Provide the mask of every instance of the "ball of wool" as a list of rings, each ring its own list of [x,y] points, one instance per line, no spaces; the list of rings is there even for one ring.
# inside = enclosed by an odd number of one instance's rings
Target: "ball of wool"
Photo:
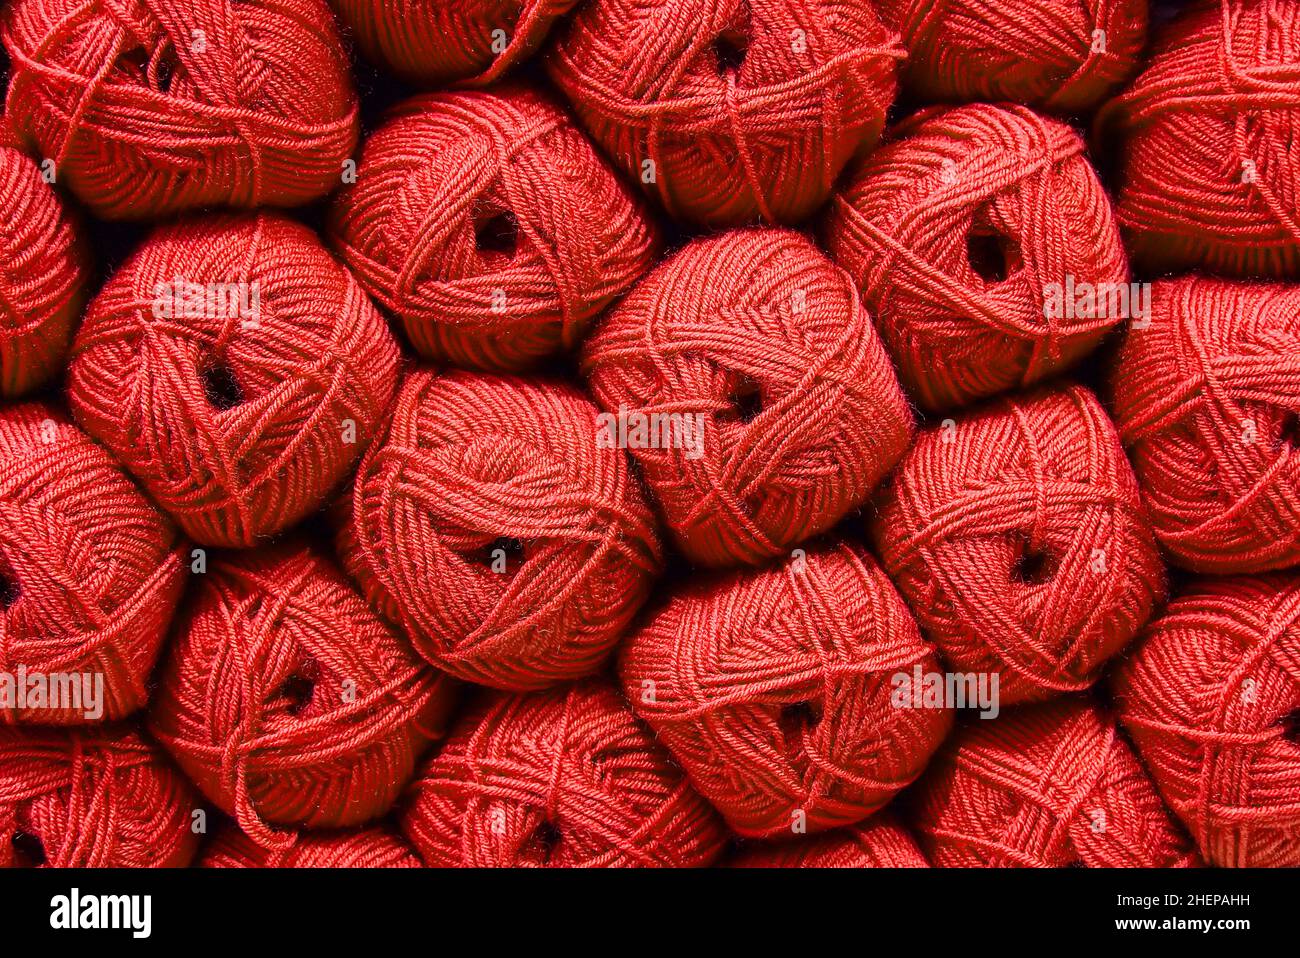
[[[1007,712],[994,721],[975,719],[948,740],[910,796],[910,823],[929,861],[937,867],[1187,867],[1199,864],[1189,842],[1162,804],[1150,779],[1112,721],[1089,701],[1070,698]]]
[[[345,268],[336,262],[307,228],[272,214],[217,216],[160,228],[142,244],[95,298],[76,337],[68,377],[68,402],[81,425],[110,449],[192,539],[207,545],[246,546],[288,527],[318,508],[347,475],[375,431],[396,387],[399,352],[386,324]]]
[[[184,584],[183,548],[172,525],[137,489],[108,455],[51,406],[29,402],[0,409],[0,724],[79,724],[121,718],[145,704],[149,694],[147,683]],[[54,678],[72,676],[72,687]]]
[[[434,87],[455,82],[480,86],[496,80],[538,50],[555,20],[568,12],[578,0],[460,0],[454,4],[441,0],[402,0],[396,3],[377,0],[332,0],[334,7],[351,28],[351,32],[361,50],[371,60],[384,65],[407,82]]]
[[[89,732],[42,729],[26,730],[0,727],[0,867],[122,868],[127,867],[185,867],[198,847],[191,814],[200,807],[184,779],[174,771],[161,751],[132,730],[110,727]]]
[[[1146,38],[1148,0],[878,0],[878,8],[886,24],[900,32],[909,53],[903,79],[909,91],[925,99],[954,102],[1013,101],[1060,113],[1081,113],[1094,107],[1136,71]]]
[[[586,348],[582,363],[593,393],[607,411],[604,439],[632,450],[680,549],[694,562],[711,566],[761,562],[786,553],[791,545],[831,527],[861,502],[908,447],[913,419],[887,356],[849,278],[799,233],[755,228],[694,241],[656,269],[610,312]]]
[[[319,198],[337,185],[358,137],[358,104],[349,79],[349,63],[325,0],[189,0],[183,3],[142,0],[128,4],[97,0],[14,0],[3,21],[3,40],[12,64],[5,114],[27,151],[54,160],[57,177],[101,218],[143,219],[215,205],[246,207],[298,205]]]
[[[1121,722],[1132,736],[1165,801],[1187,826],[1207,860],[1222,867],[1300,867],[1300,669],[1300,573],[1195,580],[1147,630],[1134,653],[1111,678]]]
[[[918,775],[951,726],[951,710],[901,707],[895,702],[896,677],[936,671],[939,663],[892,584],[865,551],[845,543],[800,552],[785,564],[686,585],[628,639],[620,654],[620,673],[628,700],[684,769],[695,788],[719,810],[734,832],[752,837],[779,837],[825,830],[864,819]]]
[[[88,290],[89,254],[56,193],[43,178],[37,166],[24,155],[0,142],[0,218],[7,226],[0,234],[0,396],[11,397],[27,393],[59,373],[71,338],[73,325],[80,315]]]
[[[427,668],[400,638],[372,612],[337,569],[293,541],[220,559],[202,576],[175,633],[150,714],[151,730],[205,795],[235,820],[246,834],[268,848],[292,845],[293,834],[273,831],[271,823],[328,828],[362,824],[386,813],[413,772],[424,747],[441,733],[452,701],[446,678]]]
[[[1062,370],[1093,349],[1120,318],[1122,302],[1096,292],[1129,290],[1125,254],[1106,192],[1084,156],[1084,142],[1070,127],[1022,108],[976,104],[945,111],[922,111],[894,130],[894,139],[855,168],[828,210],[824,234],[830,254],[854,277],[913,398],[929,410],[948,408],[1037,382]]]
[[[417,371],[403,382],[387,434],[366,453],[340,516],[338,544],[345,565],[375,606],[409,636],[423,657],[455,676],[489,686],[519,690],[538,688],[597,671],[646,597],[662,562],[651,516],[622,451],[596,444],[597,409],[573,387],[541,379]]]
[[[397,107],[365,144],[355,183],[344,188],[331,210],[330,231],[335,245],[367,291],[402,324],[415,348],[427,356],[474,368],[519,369],[578,343],[592,319],[652,265],[658,241],[641,205],[561,110],[530,89],[509,88],[499,93],[432,94],[414,98]]]
[[[929,866],[912,836],[887,812],[882,812],[859,824],[799,841],[763,843],[746,848],[729,863],[731,867],[748,868],[923,868]]]
[[[585,127],[627,173],[660,200],[672,217],[715,226],[742,224],[760,218],[789,224],[806,218],[825,201],[845,163],[877,141],[896,91],[896,64],[905,54],[894,35],[882,25],[869,0],[778,0],[760,5],[734,0],[595,0],[580,7],[561,32],[546,61],[551,77],[569,98]]]
[[[1000,702],[1005,705],[1083,689],[1094,683],[1108,658],[1133,638],[1164,593],[1164,573],[1133,475],[1114,427],[1093,395],[1082,387],[1076,386],[1007,399],[923,434],[900,466],[871,523],[879,556],[946,661],[959,671],[998,674]]]
[[[1201,268],[1240,277],[1300,275],[1300,170],[1292,144],[1300,105],[1300,0],[1224,0],[1197,3],[1158,32],[1145,69],[1123,96],[1112,101],[1099,119],[1099,128],[1123,140],[1113,150],[1122,160],[1118,180],[1118,216],[1135,263],[1150,274]]]
[[[1150,324],[1129,332],[1112,371],[1112,405],[1122,439],[1131,456],[1157,537],[1173,562],[1194,570],[1218,573],[1265,571],[1300,563],[1300,287],[1191,278],[1153,283]]]
[[[344,832],[299,835],[293,845],[284,849],[266,849],[234,827],[221,830],[202,852],[197,865],[208,868],[420,868],[422,863],[405,841],[384,826]]]
[[[430,867],[684,867],[709,865],[721,851],[727,836],[721,823],[611,686],[597,680],[526,695],[487,693],[458,720],[447,741],[416,782],[400,823],[404,832]]]

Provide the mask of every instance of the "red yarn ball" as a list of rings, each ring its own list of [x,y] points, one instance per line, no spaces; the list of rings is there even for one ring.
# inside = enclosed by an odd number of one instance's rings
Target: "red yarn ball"
[[[163,753],[137,733],[125,728],[108,728],[92,731],[24,730],[0,727],[0,867],[116,868],[181,867],[188,865],[198,845],[191,814],[199,807],[185,780],[168,764]]]
[[[662,561],[651,517],[622,452],[596,443],[596,408],[571,386],[540,379],[416,371],[404,381],[387,434],[367,452],[342,513],[337,542],[345,565],[376,607],[407,634],[423,657],[455,676],[499,688],[527,691],[597,671],[650,591]]]
[[[179,211],[222,205],[244,207],[297,205],[319,198],[336,186],[358,137],[358,103],[350,82],[348,60],[325,0],[189,0],[183,3],[119,3],[102,0],[14,0],[4,17],[3,38],[12,66],[5,113],[26,149],[55,161],[59,183],[65,184],[101,218],[150,219]]]
[[[923,433],[900,466],[870,525],[882,562],[947,662],[958,671],[998,675],[1001,705],[1040,699],[1085,688],[1095,682],[1108,659],[1135,635],[1164,593],[1164,571],[1139,497],[1138,488],[1114,427],[1093,395],[1080,386],[1011,398]]]
[[[854,277],[911,394],[927,410],[945,409],[1044,380],[1088,354],[1123,316],[1115,316],[1110,297],[1088,301],[1071,293],[1129,282],[1125,254],[1105,190],[1083,154],[1084,143],[1070,127],[1022,108],[976,104],[945,111],[922,111],[892,131],[893,140],[855,169],[829,209],[824,232],[830,254]]]
[[[877,141],[896,91],[896,61],[906,55],[867,0],[779,0],[759,5],[737,0],[592,0],[578,9],[557,40],[547,60],[550,76],[571,100],[580,120],[609,156],[661,202],[672,217],[715,226],[734,225],[759,219],[787,224],[804,219],[826,200],[847,161]]]
[[[396,387],[399,353],[390,331],[346,269],[333,260],[307,228],[272,214],[213,217],[159,228],[132,255],[92,303],[75,341],[68,385],[69,403],[81,426],[109,447],[191,538],[208,545],[247,546],[288,527],[319,508],[347,475],[377,428]]]
[[[367,291],[401,322],[414,346],[425,355],[478,369],[520,369],[578,343],[593,318],[652,265],[658,240],[640,202],[628,191],[563,112],[536,92],[509,87],[500,93],[431,94],[410,99],[396,109],[366,143],[355,184],[344,188],[331,211],[332,239]]]
[[[532,55],[543,42],[554,21],[568,12],[578,0],[459,0],[453,3],[437,0],[331,0],[339,15],[348,23],[359,47],[369,59],[381,64],[411,84],[437,86],[459,81],[467,86],[491,83]]]
[[[884,811],[857,825],[798,841],[774,842],[748,846],[729,863],[732,868],[923,868],[929,866],[914,839],[888,812]]]
[[[801,235],[788,230],[758,229],[727,233],[695,241],[663,263],[614,309],[588,344],[582,363],[593,393],[608,412],[603,439],[629,448],[638,461],[680,549],[694,562],[713,566],[761,562],[786,553],[791,545],[827,529],[857,507],[905,450],[912,433],[912,416],[883,349],[848,277]]]
[[[1121,721],[1132,736],[1165,801],[1188,827],[1207,860],[1222,867],[1300,867],[1300,669],[1300,573],[1194,581],[1147,630],[1133,655],[1112,679]]]
[[[266,849],[237,829],[230,827],[221,831],[204,849],[197,864],[207,868],[421,868],[422,864],[411,848],[398,836],[384,826],[345,832],[299,835],[293,845],[284,849]]]
[[[222,558],[202,576],[170,648],[150,715],[151,729],[204,794],[262,846],[284,849],[293,844],[293,834],[271,830],[271,823],[330,829],[365,823],[386,813],[411,775],[425,746],[441,734],[451,703],[447,679],[427,668],[366,605],[334,567],[305,548],[292,542]]]
[[[1157,537],[1174,563],[1203,572],[1257,572],[1300,563],[1300,287],[1245,283],[1191,277],[1153,283],[1150,326],[1129,331],[1112,373],[1113,407],[1121,436],[1134,462]]]
[[[1006,713],[994,720],[975,719],[949,739],[912,793],[910,823],[931,863],[939,867],[1187,867],[1199,864],[1184,835],[1161,802],[1152,783],[1114,724],[1087,700],[1063,699]]]
[[[0,396],[11,397],[27,393],[58,374],[88,291],[89,254],[56,193],[45,181],[36,165],[16,150],[0,143],[0,218],[6,225],[0,236]]]
[[[170,523],[143,496],[108,455],[52,407],[29,402],[0,409],[0,676],[0,724],[80,724],[124,717],[147,702],[149,677],[184,584],[183,547]],[[58,689],[63,707],[55,708],[49,695]],[[43,693],[39,703],[30,696],[36,687]],[[18,685],[26,683],[26,691],[20,703]],[[63,702],[62,694],[76,695],[74,702]],[[63,682],[70,675],[78,691]]]
[[[726,840],[725,831],[708,804],[694,792],[653,737],[633,716],[615,690],[601,681],[590,681],[527,696],[486,692],[471,710],[462,715],[441,750],[418,778],[400,825],[430,867],[553,867],[706,866],[718,856]]]
[[[895,589],[866,552],[842,543],[799,554],[786,564],[685,586],[627,640],[620,657],[620,673],[629,701],[685,770],[695,788],[720,811],[734,832],[747,836],[774,837],[828,829],[858,821],[875,811],[919,774],[952,725],[949,709],[901,708],[894,704],[895,676],[937,670],[938,662]]]

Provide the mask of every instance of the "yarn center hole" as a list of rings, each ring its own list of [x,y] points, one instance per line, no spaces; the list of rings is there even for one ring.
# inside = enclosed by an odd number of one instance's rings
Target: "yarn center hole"
[[[738,71],[745,60],[748,50],[749,42],[746,36],[738,31],[731,30],[719,35],[714,42],[713,46],[717,61],[718,73],[724,76],[728,73]]]
[[[1011,576],[1013,580],[1025,585],[1041,585],[1047,583],[1054,577],[1059,565],[1059,560],[1051,551],[1031,546],[1027,538],[1019,542],[1017,554],[1012,564]]]
[[[230,366],[223,363],[212,363],[201,370],[201,377],[207,402],[217,411],[225,411],[240,405],[244,400],[243,392]]]
[[[312,701],[319,678],[319,668],[314,660],[307,660],[280,687],[280,695],[287,701],[286,712],[295,717],[305,711]]]
[[[532,856],[544,863],[549,863],[558,850],[562,837],[558,828],[550,821],[544,820],[538,823],[529,838],[527,844]]]
[[[821,709],[818,703],[811,701],[803,701],[783,706],[780,714],[779,723],[789,752],[797,752],[801,737],[817,727],[821,719]]]
[[[1300,708],[1296,708],[1277,721],[1282,730],[1282,737],[1287,741],[1300,747]]]
[[[993,284],[1004,282],[1020,266],[1021,256],[1018,243],[1010,237],[1000,234],[974,230],[967,234],[967,259],[972,270],[984,283]]]
[[[1283,417],[1279,430],[1278,443],[1279,448],[1287,447],[1295,451],[1300,451],[1300,413],[1290,412]]]
[[[495,572],[504,573],[517,569],[522,562],[524,546],[521,539],[510,537],[499,537],[475,554],[475,560]]]
[[[513,259],[517,253],[519,234],[519,223],[514,214],[507,210],[484,218],[475,223],[475,248],[481,254],[493,254],[502,256],[508,259]]]
[[[731,393],[731,402],[737,417],[743,423],[748,423],[755,419],[762,410],[763,398],[758,383],[747,379]]]
[[[8,610],[16,603],[21,593],[21,589],[18,580],[0,569],[0,610]]]
[[[38,836],[17,829],[12,835],[11,842],[16,862],[19,867],[39,867],[46,864],[47,856],[43,843]]]

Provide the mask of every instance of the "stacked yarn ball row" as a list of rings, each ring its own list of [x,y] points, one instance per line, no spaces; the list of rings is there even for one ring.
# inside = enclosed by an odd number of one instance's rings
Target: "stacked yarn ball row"
[[[1300,867],[1300,157],[1291,146],[1300,106],[1300,0],[795,0],[542,0],[383,4],[370,0],[10,0],[0,19],[8,70],[0,143],[0,865],[170,867]]]

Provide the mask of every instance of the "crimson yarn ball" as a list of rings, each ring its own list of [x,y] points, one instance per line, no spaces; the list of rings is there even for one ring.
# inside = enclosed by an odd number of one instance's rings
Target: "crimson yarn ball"
[[[909,793],[909,823],[930,863],[938,867],[1058,867],[1150,868],[1191,867],[1199,863],[1180,827],[1161,803],[1153,784],[1112,721],[1088,700],[1069,698],[1006,712],[994,720],[975,719],[954,734],[936,756],[916,788]]]
[[[1300,670],[1300,573],[1195,579],[1148,628],[1133,653],[1111,679],[1119,716],[1170,808],[1182,819],[1208,861],[1221,867],[1300,867]]]
[[[586,346],[581,365],[594,395],[607,412],[605,439],[628,448],[637,460],[680,550],[695,563],[711,566],[757,563],[788,553],[790,545],[828,529],[860,504],[906,449],[912,434],[912,416],[889,360],[849,278],[801,234],[778,228],[729,232],[693,241],[658,267],[609,313]]]
[[[1118,290],[1129,278],[1125,253],[1106,192],[1085,157],[1083,140],[1071,127],[1022,107],[975,104],[954,109],[921,111],[890,132],[892,139],[852,170],[828,210],[823,228],[827,249],[856,281],[912,398],[927,410],[947,409],[1047,379],[1086,355],[1123,316],[1115,316],[1110,297],[1088,300],[1070,295],[1077,288]]]
[[[453,371],[442,375],[421,370],[404,380],[386,434],[368,450],[339,517],[338,546],[345,565],[377,609],[403,629],[423,657],[458,678],[504,689],[527,691],[598,671],[649,592],[662,561],[652,518],[622,451],[596,444],[597,409],[576,388],[548,380]]]
[[[336,262],[307,228],[273,214],[220,215],[161,227],[144,241],[93,300],[75,340],[68,377],[68,402],[79,423],[113,452],[190,537],[205,545],[245,547],[287,528],[319,508],[347,476],[377,428],[396,388],[399,351],[384,321],[345,268]]]
[[[568,20],[545,59],[551,78],[570,99],[580,120],[604,150],[675,218],[713,226],[737,225],[761,218],[773,223],[793,223],[807,218],[825,201],[845,163],[877,141],[896,91],[896,62],[906,54],[867,0],[779,0],[763,4],[732,0],[590,0]]]
[[[777,837],[824,830],[859,821],[884,805],[898,790],[916,778],[951,726],[950,709],[899,708],[894,702],[894,676],[934,672],[940,667],[932,647],[923,641],[903,600],[869,554],[853,545],[842,544],[801,551],[784,564],[681,587],[622,647],[619,670],[628,700],[682,766],[696,789],[720,811],[734,832],[749,837]]]
[[[0,728],[0,867],[113,868],[184,867],[191,861],[198,844],[191,814],[199,807],[185,779],[176,773],[158,748],[130,729],[115,726],[83,731]]]
[[[887,811],[881,811],[862,823],[801,840],[750,844],[728,863],[732,868],[921,868],[930,867],[911,834]]]
[[[613,687],[598,679],[527,695],[487,692],[459,718],[445,744],[417,779],[400,825],[429,867],[689,867],[709,865],[722,851],[727,833],[707,803],[695,793],[652,735],[637,721]]]
[[[413,773],[424,748],[441,734],[452,703],[448,680],[423,664],[405,642],[373,613],[336,568],[304,546],[289,540],[276,546],[220,557],[201,575],[169,649],[150,714],[150,729],[209,800],[236,819],[242,831],[267,848],[292,846],[294,835],[273,825],[333,828],[362,824],[385,814]]]
[[[1141,484],[1154,530],[1171,561],[1192,570],[1217,573],[1256,572],[1300,564],[1300,287],[1190,277],[1153,283],[1150,326],[1129,331],[1111,374],[1112,404],[1120,433]]]
[[[343,188],[330,213],[330,232],[334,243],[367,292],[401,323],[414,347],[423,355],[478,369],[520,369],[577,344],[593,318],[652,265],[659,243],[640,202],[601,159],[566,114],[542,96],[525,88],[506,88],[498,92],[431,94],[410,99],[395,109],[365,144],[354,183]]]
[[[171,523],[136,488],[107,453],[51,406],[28,402],[0,408],[0,669],[15,682],[0,699],[0,724],[80,724],[120,718],[140,708],[149,697],[149,679],[184,584],[183,545]],[[78,678],[79,698],[88,691],[100,701],[79,700],[54,709],[52,700],[18,702],[19,669],[30,679],[68,673]],[[86,677],[103,687],[85,687]]]
[[[196,864],[201,868],[421,868],[422,863],[407,843],[384,826],[351,831],[299,834],[294,844],[285,849],[266,849],[233,826],[222,830],[203,850]]]
[[[870,525],[882,562],[947,662],[960,671],[998,674],[1002,705],[1081,690],[1096,681],[1107,659],[1133,638],[1164,594],[1164,572],[1133,475],[1113,425],[1094,396],[1081,386],[1070,386],[1007,399],[925,432],[902,462]]]

